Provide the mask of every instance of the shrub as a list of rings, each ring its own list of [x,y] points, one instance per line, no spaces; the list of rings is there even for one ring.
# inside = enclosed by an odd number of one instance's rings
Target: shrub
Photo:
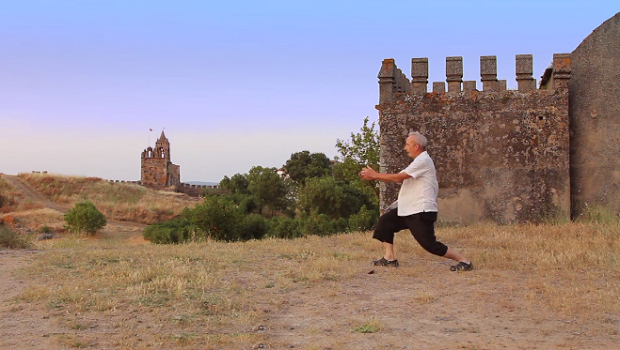
[[[243,239],[259,239],[263,238],[269,229],[267,222],[261,215],[254,214],[250,214],[245,217],[244,222]]]
[[[0,226],[0,247],[12,249],[19,249],[28,248],[31,246],[30,237],[19,233],[7,227]]]
[[[328,215],[324,214],[318,214],[314,211],[312,214],[301,219],[303,227],[303,232],[307,235],[314,235],[323,236],[330,235],[342,232],[346,232],[348,227],[348,223],[346,219],[342,218],[335,219],[331,219]]]
[[[76,204],[64,217],[66,224],[66,228],[73,233],[86,233],[90,235],[93,235],[107,224],[107,221],[104,215],[96,208],[92,202],[88,201],[84,201]]]
[[[235,205],[231,198],[223,196],[214,196],[210,197],[206,197],[203,204],[199,205],[192,209],[187,209],[183,211],[182,216],[188,220],[194,226],[208,237],[215,240],[226,241],[235,241],[244,239],[243,233],[245,213]]]
[[[288,217],[274,217],[269,220],[269,229],[267,233],[268,237],[289,239],[303,236],[301,221],[300,220]]]
[[[172,220],[147,226],[144,230],[143,235],[145,239],[157,244],[172,244],[183,243],[201,238],[204,238],[204,234],[202,235],[197,234],[196,228],[192,226],[188,220],[184,218],[176,218]]]
[[[351,231],[367,231],[372,229],[376,224],[378,220],[379,216],[379,210],[368,209],[364,205],[357,214],[355,214],[350,217],[348,226]]]

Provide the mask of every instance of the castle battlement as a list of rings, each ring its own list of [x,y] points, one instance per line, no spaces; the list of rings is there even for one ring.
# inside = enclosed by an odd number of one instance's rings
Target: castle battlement
[[[433,92],[428,92],[428,58],[412,58],[411,81],[398,68],[393,59],[384,59],[379,74],[380,97],[378,105],[381,149],[380,160],[382,172],[395,173],[406,167],[411,160],[402,147],[409,132],[418,130],[429,138],[428,150],[435,160],[440,188],[439,205],[443,221],[465,223],[489,220],[502,223],[517,222],[539,222],[551,217],[570,217],[569,130],[569,94],[568,83],[571,78],[571,54],[555,54],[552,65],[546,69],[539,88],[533,75],[533,55],[517,55],[515,61],[518,90],[506,90],[506,80],[497,79],[497,56],[480,56],[481,91],[477,89],[477,81],[463,81],[463,56],[446,57],[446,81],[432,83]],[[381,183],[381,203],[382,208],[396,200],[398,185]]]
[[[411,80],[396,66],[395,60],[391,58],[383,60],[381,68],[378,75],[380,88],[380,103],[391,101],[396,93],[428,93],[428,58],[412,58],[411,69]],[[458,56],[446,57],[446,82],[432,82],[432,93],[454,93],[479,91],[477,87],[477,81],[463,81],[463,56]],[[571,54],[553,54],[553,65],[545,71],[541,81],[541,89],[552,90],[563,88],[567,88],[571,73]],[[482,87],[482,92],[493,91],[505,91],[507,87],[507,80],[497,80],[497,56],[480,56],[480,79]],[[519,54],[515,59],[517,90],[523,92],[537,90],[536,80],[533,76],[533,54]]]

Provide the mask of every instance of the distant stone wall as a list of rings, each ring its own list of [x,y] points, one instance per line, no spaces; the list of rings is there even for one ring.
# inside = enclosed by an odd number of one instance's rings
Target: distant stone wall
[[[578,216],[589,207],[597,206],[606,208],[616,214],[620,213],[620,12],[593,31],[572,53],[572,77],[569,84],[570,88],[571,158],[571,169],[573,205],[573,213]]]
[[[180,193],[184,193],[190,196],[195,197],[199,197],[203,196],[205,191],[211,190],[216,191],[220,191],[220,187],[217,185],[207,186],[209,185],[193,185],[185,183],[181,183],[176,186],[175,191]]]
[[[176,186],[176,185],[181,183],[180,178],[180,166],[172,163],[168,163],[168,175],[169,173],[168,180],[168,186]]]
[[[429,139],[428,151],[435,162],[440,187],[439,200],[440,220],[465,224],[487,220],[503,223],[522,222],[538,222],[557,217],[570,218],[569,137],[567,80],[570,75],[570,55],[554,55],[554,89],[536,90],[536,82],[532,76],[533,59],[532,55],[518,55],[516,61],[518,90],[506,90],[506,81],[497,80],[496,56],[481,56],[482,91],[478,91],[475,81],[463,81],[462,57],[447,57],[446,62],[447,91],[443,82],[433,83],[433,93],[427,93],[428,58],[413,58],[412,63],[412,78],[409,91],[401,73],[392,59],[384,60],[379,76],[380,94],[379,114],[381,157],[381,172],[398,173],[412,161],[403,149],[406,136],[412,131],[419,131]],[[400,185],[381,185],[381,204],[384,208],[395,199]]]

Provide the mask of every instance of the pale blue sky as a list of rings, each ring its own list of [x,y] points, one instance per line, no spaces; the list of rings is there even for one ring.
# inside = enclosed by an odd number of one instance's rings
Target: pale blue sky
[[[515,54],[534,54],[534,77],[539,78],[555,53],[572,52],[591,31],[620,10],[616,2],[606,1],[389,1],[180,1],[81,0],[5,1],[0,2],[0,172],[11,174],[36,170],[71,175],[96,176],[109,179],[139,180],[141,152],[158,138],[163,127],[170,141],[172,161],[181,166],[181,181],[219,181],[224,176],[247,172],[253,165],[280,167],[297,151],[323,152],[330,158],[336,155],[335,143],[360,129],[364,116],[377,120],[378,86],[376,77],[383,58],[392,58],[409,77],[412,57],[429,57],[430,83],[445,80],[445,56],[464,56],[464,80],[479,80],[479,56],[497,55],[499,78],[508,80],[508,87],[515,87]]]

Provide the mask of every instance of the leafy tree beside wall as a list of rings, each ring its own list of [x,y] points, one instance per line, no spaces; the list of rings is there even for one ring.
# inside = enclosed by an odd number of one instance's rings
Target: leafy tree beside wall
[[[334,166],[334,177],[353,185],[361,189],[366,193],[374,195],[378,204],[379,193],[379,189],[377,181],[360,180],[359,173],[363,167],[371,167],[379,172],[380,147],[378,131],[375,128],[377,123],[373,122],[369,125],[369,116],[363,120],[363,125],[359,133],[351,133],[351,137],[350,141],[337,139],[336,147],[341,155],[335,158],[339,161]]]
[[[309,215],[313,212],[326,215],[332,219],[337,219],[342,218],[347,219],[351,216],[359,212],[363,206],[370,207],[374,207],[373,201],[360,188],[328,176],[325,177],[309,179],[304,187],[300,190],[298,204],[299,210]]]

